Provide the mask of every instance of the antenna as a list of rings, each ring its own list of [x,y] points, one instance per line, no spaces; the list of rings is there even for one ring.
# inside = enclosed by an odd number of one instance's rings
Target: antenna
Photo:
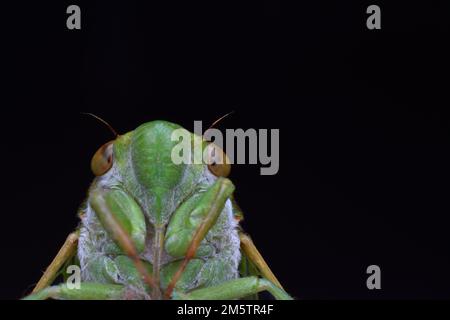
[[[234,110],[224,115],[212,123],[208,129],[206,130],[205,131],[205,132],[210,129],[211,129],[218,123],[225,118],[234,113]]]
[[[103,119],[96,115],[91,113],[82,112],[82,114],[88,115],[98,120],[108,127],[114,135],[117,138],[119,135],[110,124]]]

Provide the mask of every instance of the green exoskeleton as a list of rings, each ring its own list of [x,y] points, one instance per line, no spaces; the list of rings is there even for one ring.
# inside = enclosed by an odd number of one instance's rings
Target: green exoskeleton
[[[120,135],[100,148],[92,158],[91,167],[96,177],[89,190],[87,200],[80,210],[81,225],[69,236],[28,299],[236,299],[253,297],[258,293],[267,289],[276,299],[290,299],[248,236],[242,232],[239,223],[242,214],[233,198],[234,185],[227,177],[230,171],[229,163],[217,163],[212,159],[206,164],[175,164],[170,157],[176,142],[171,139],[172,132],[177,129],[186,130],[175,124],[163,121],[152,121],[142,125],[133,131]],[[78,288],[72,288],[66,283],[51,285],[58,275],[70,263],[78,264],[81,271],[81,282]],[[202,137],[186,131],[194,142],[207,149],[209,142]],[[215,152],[212,157],[221,156]]]

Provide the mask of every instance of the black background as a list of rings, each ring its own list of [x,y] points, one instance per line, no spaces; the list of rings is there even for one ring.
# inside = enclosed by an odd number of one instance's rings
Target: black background
[[[280,172],[274,176],[260,176],[258,165],[234,165],[231,177],[237,187],[237,199],[247,215],[243,226],[249,232],[287,291],[299,299],[367,299],[450,298],[449,201],[450,162],[449,63],[449,5],[436,1],[381,3],[382,30],[367,30],[366,23],[368,3],[314,1],[295,6],[273,1],[246,2],[197,2],[145,5],[140,2],[81,1],[2,4],[2,72],[1,107],[2,141],[1,145],[2,191],[0,298],[13,299],[21,297],[30,290],[67,236],[77,225],[77,210],[93,177],[89,168],[90,158],[99,146],[111,139],[111,133],[98,122],[79,113],[92,112],[109,121],[117,131],[124,133],[147,121],[161,119],[173,121],[192,131],[194,120],[203,120],[205,126],[231,110],[236,112],[220,124],[218,128],[280,128]],[[69,4],[79,4],[82,11],[82,30],[67,30],[65,10]],[[380,265],[382,273],[382,290],[366,289],[366,267],[372,264]]]

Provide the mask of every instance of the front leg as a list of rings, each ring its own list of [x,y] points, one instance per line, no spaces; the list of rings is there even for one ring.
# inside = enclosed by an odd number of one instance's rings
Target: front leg
[[[65,284],[55,286],[47,287],[22,299],[25,300],[44,300],[48,299],[73,300],[116,300],[125,299],[127,295],[127,289],[121,285],[113,284],[87,283],[80,283],[80,288],[70,288]]]
[[[225,300],[238,299],[267,290],[269,292],[278,300],[293,300],[285,291],[266,279],[253,276],[251,277],[247,277],[230,280],[218,285],[194,290],[188,293],[183,293],[174,291],[172,297],[173,299],[188,300]]]
[[[145,219],[142,210],[132,197],[122,190],[116,189],[105,189],[99,188],[92,191],[89,198],[89,202],[103,227],[118,246],[133,262],[136,268],[146,283],[153,289],[152,299],[159,298],[161,295],[159,286],[148,272],[139,256],[145,246],[146,230]]]
[[[197,199],[191,199],[185,202],[185,204],[178,209],[172,217],[167,230],[165,247],[168,253],[174,256],[184,256],[184,257],[178,269],[173,276],[164,294],[164,298],[169,299],[178,282],[191,259],[195,257],[203,239],[216,222],[224,207],[225,203],[234,190],[234,186],[231,181],[225,178],[218,178],[212,186],[207,190]]]

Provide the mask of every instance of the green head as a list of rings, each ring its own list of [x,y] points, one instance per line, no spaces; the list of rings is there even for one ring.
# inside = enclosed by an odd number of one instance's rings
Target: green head
[[[135,199],[143,209],[149,220],[156,225],[163,225],[167,223],[171,215],[184,200],[188,197],[212,184],[219,177],[225,177],[229,174],[230,166],[227,162],[223,163],[216,163],[209,161],[210,165],[203,163],[196,164],[193,160],[188,163],[176,164],[172,158],[172,151],[180,142],[173,139],[171,134],[176,130],[181,130],[190,138],[192,147],[198,145],[202,147],[202,152],[207,148],[209,143],[200,136],[194,134],[173,123],[162,121],[154,121],[143,124],[134,130],[123,135],[118,135],[116,139],[105,144],[96,152],[91,161],[91,167],[94,174],[98,177],[93,186],[100,185],[106,188],[119,188],[125,191]],[[210,156],[219,157],[216,152]],[[215,150],[222,150],[216,147]]]

